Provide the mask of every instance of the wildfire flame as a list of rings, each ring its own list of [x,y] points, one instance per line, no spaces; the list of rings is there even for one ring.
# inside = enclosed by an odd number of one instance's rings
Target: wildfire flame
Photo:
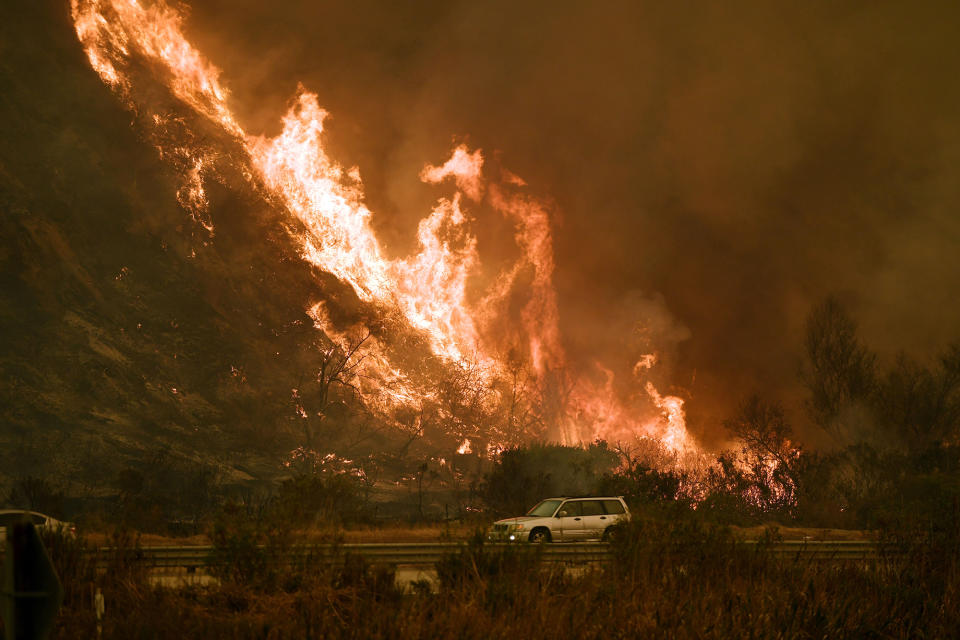
[[[444,361],[476,365],[490,386],[512,369],[506,353],[518,354],[530,366],[534,391],[545,405],[548,385],[560,388],[555,401],[553,438],[569,443],[605,438],[658,437],[669,449],[680,452],[696,448],[684,424],[683,399],[661,395],[650,381],[636,381],[656,411],[654,417],[640,418],[616,397],[612,372],[601,367],[606,382],[599,385],[570,377],[559,328],[557,301],[553,283],[554,257],[548,206],[523,191],[527,183],[507,170],[500,170],[496,182],[488,177],[482,152],[458,145],[443,165],[425,165],[420,177],[427,184],[453,183],[455,195],[441,199],[417,227],[418,251],[405,259],[389,259],[373,231],[358,169],[345,169],[328,156],[323,141],[325,113],[315,95],[301,87],[277,137],[269,138],[245,132],[228,106],[229,93],[220,83],[220,71],[200,54],[183,35],[180,15],[161,1],[117,0],[70,0],[76,33],[93,68],[133,112],[151,112],[150,104],[137,98],[134,62],[144,63],[181,103],[216,126],[243,149],[248,167],[244,172],[256,189],[264,189],[300,223],[302,255],[306,260],[350,285],[360,299],[383,309],[398,311],[409,325],[425,335],[432,351]],[[145,121],[162,156],[175,159],[184,179],[177,200],[212,234],[204,183],[215,171],[208,149],[176,133],[189,128],[184,122],[172,123],[167,113],[158,112]],[[512,222],[519,258],[497,276],[482,296],[471,296],[470,283],[480,263],[476,238],[469,230],[474,209],[490,208]],[[414,405],[425,390],[412,388],[374,339],[365,348],[366,385],[376,382],[377,390],[367,389],[388,405]],[[526,298],[518,323],[504,323],[509,298],[523,275]],[[308,310],[316,325],[334,340],[343,338],[318,304]],[[657,360],[647,355],[633,370],[639,379]],[[470,451],[470,439],[463,438],[460,450]],[[491,441],[486,447],[494,451],[501,445]]]

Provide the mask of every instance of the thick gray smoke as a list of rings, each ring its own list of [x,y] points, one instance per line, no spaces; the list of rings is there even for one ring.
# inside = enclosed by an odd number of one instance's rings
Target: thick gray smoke
[[[958,335],[960,277],[960,83],[960,50],[956,45],[960,5],[954,2],[773,3],[769,2],[416,2],[342,1],[265,3],[251,0],[194,1],[186,29],[199,48],[221,67],[247,130],[274,133],[298,82],[315,92],[331,114],[330,147],[343,163],[360,166],[378,232],[390,250],[404,254],[412,246],[416,220],[427,211],[436,194],[416,179],[423,163],[443,160],[454,137],[500,155],[501,161],[556,204],[557,279],[563,328],[573,356],[586,364],[598,356],[614,361],[622,351],[623,310],[634,306],[653,314],[651,330],[670,354],[672,382],[688,392],[692,431],[709,437],[739,398],[755,389],[793,401],[799,396],[796,375],[802,320],[813,303],[833,291],[853,307],[867,341],[887,355],[902,348],[924,357]]]

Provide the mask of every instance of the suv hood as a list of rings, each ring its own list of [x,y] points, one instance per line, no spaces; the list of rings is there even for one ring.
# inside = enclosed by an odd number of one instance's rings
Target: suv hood
[[[531,516],[521,516],[523,517],[518,517],[502,519],[495,522],[494,524],[508,524],[521,523],[528,522],[534,520],[542,519],[541,517]]]

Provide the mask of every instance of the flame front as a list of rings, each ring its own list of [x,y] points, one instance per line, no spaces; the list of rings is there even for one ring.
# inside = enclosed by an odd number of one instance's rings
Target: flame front
[[[488,177],[482,152],[458,145],[444,164],[424,167],[420,179],[432,184],[453,182],[453,196],[442,198],[417,227],[418,251],[407,258],[388,259],[372,228],[358,169],[344,169],[327,155],[323,142],[325,113],[315,95],[301,88],[283,122],[282,132],[272,139],[247,133],[228,107],[228,93],[219,80],[220,72],[184,38],[179,14],[162,2],[142,3],[137,0],[70,0],[76,32],[92,67],[133,112],[142,113],[154,110],[148,99],[138,97],[133,64],[144,62],[173,97],[241,147],[246,158],[245,174],[253,187],[280,204],[298,221],[298,240],[306,260],[350,285],[360,299],[387,313],[398,313],[410,327],[423,334],[435,355],[444,362],[476,370],[495,397],[507,378],[517,379],[517,359],[529,366],[532,393],[541,415],[553,422],[547,434],[568,444],[602,438],[657,437],[672,451],[683,452],[696,448],[686,431],[682,399],[660,394],[649,380],[635,382],[655,410],[653,418],[640,418],[625,406],[613,390],[613,372],[605,371],[605,383],[596,385],[570,375],[560,332],[557,298],[553,284],[554,257],[548,206],[525,192],[526,182],[502,168],[495,182]],[[181,173],[184,182],[177,199],[211,235],[214,229],[207,216],[204,181],[214,176],[216,151],[191,137],[189,124],[172,118],[159,106],[147,122],[150,139]],[[470,227],[474,214],[486,207],[511,221],[519,257],[478,294],[474,280],[481,259]],[[413,405],[432,392],[412,387],[375,339],[364,345],[369,372],[364,381],[377,380],[378,389],[369,391],[387,405]],[[522,279],[526,301],[516,322],[507,321],[508,299]],[[334,340],[341,336],[317,304],[308,311],[318,327]],[[471,440],[460,433],[460,452],[470,451]],[[654,365],[651,359],[636,370],[645,371]],[[491,440],[486,448],[503,446]]]

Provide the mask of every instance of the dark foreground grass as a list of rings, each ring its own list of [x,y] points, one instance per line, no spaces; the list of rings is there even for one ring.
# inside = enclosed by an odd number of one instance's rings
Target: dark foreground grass
[[[519,547],[506,553],[491,552],[477,539],[466,552],[446,559],[438,565],[439,587],[435,594],[423,584],[403,592],[395,587],[392,572],[350,558],[343,567],[319,569],[307,562],[297,567],[271,567],[227,573],[219,586],[172,589],[151,586],[135,561],[135,541],[119,538],[107,572],[97,574],[82,553],[82,541],[50,540],[51,550],[66,585],[66,598],[54,638],[96,638],[92,593],[100,587],[107,603],[102,636],[109,639],[170,638],[546,638],[928,638],[956,637],[960,618],[957,536],[950,532],[911,532],[906,543],[892,539],[876,562],[818,562],[797,558],[780,559],[764,545],[738,546],[729,531],[687,518],[678,521],[633,523],[615,543],[617,561],[603,567],[581,567],[574,571],[539,564],[536,547]]]

